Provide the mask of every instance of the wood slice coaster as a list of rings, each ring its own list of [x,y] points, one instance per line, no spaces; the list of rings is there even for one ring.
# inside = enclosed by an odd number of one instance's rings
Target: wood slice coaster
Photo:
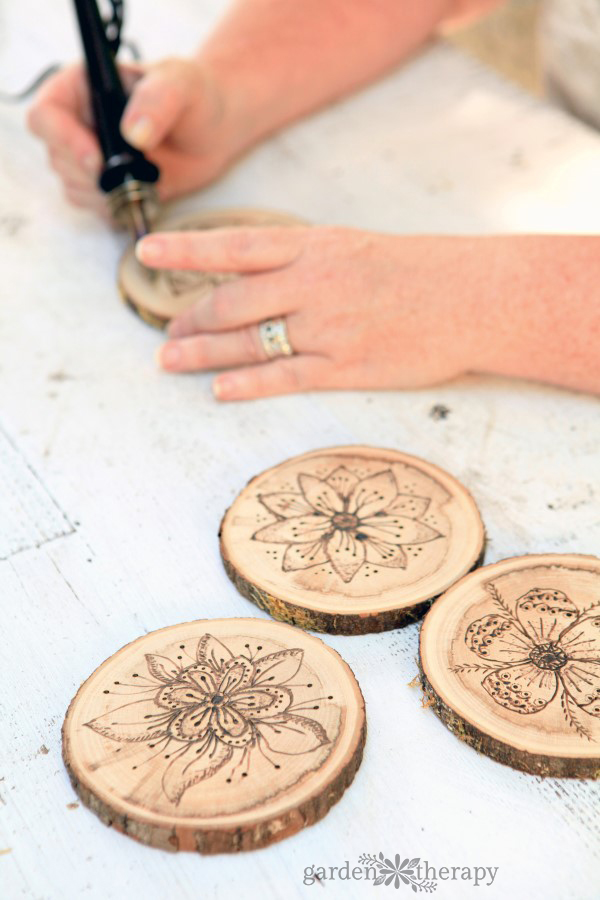
[[[238,276],[230,274],[172,270],[150,270],[139,263],[135,255],[135,247],[131,246],[122,257],[118,274],[118,286],[123,299],[147,324],[163,329],[170,320],[208,294],[213,287]],[[215,211],[197,212],[179,219],[157,222],[155,231],[178,231],[250,226],[254,227],[303,225],[303,221],[288,214],[252,209],[226,209]]]
[[[190,622],[155,631],[128,644],[102,664],[81,687],[70,706],[63,727],[63,758],[77,794],[104,822],[145,843],[164,849],[214,853],[256,849],[287,837],[322,818],[350,784],[360,764],[366,732],[364,701],[354,674],[340,656],[319,639],[285,625],[264,620],[239,618]]]
[[[484,544],[484,527],[472,497],[452,476],[432,464],[396,451],[360,446],[349,446],[318,450],[290,460],[252,479],[224,516],[220,532],[221,552],[227,572],[242,594],[275,617],[307,629],[345,634],[359,634],[399,627],[420,618],[432,600],[481,561]]]
[[[423,686],[437,715],[462,740],[497,760],[534,775],[600,778],[600,558],[580,555],[539,555],[510,559],[482,568],[464,578],[434,604],[421,629],[420,652]]]

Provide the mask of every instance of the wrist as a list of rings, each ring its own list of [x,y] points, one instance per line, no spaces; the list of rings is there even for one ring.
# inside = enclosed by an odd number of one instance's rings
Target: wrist
[[[219,45],[214,48],[207,46],[199,51],[195,57],[195,63],[202,72],[202,76],[212,97],[215,127],[220,135],[220,142],[232,150],[230,156],[234,157],[248,149],[277,126],[276,116],[269,116],[269,103],[256,83],[257,79],[252,78],[245,72],[240,71],[227,48]]]

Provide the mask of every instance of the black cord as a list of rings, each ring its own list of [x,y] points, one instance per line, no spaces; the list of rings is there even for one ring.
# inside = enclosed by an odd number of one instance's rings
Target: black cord
[[[18,92],[12,93],[0,92],[0,102],[7,103],[19,103],[29,98],[42,84],[46,79],[60,70],[61,64],[52,64],[45,69],[39,74],[35,78],[26,88]]]
[[[106,35],[112,53],[115,57],[121,47],[128,49],[133,60],[137,62],[141,61],[141,55],[138,47],[134,42],[122,39],[122,33],[124,13],[124,0],[110,0],[111,13],[109,17],[104,19]],[[51,76],[62,68],[62,64],[54,63],[39,73],[29,85],[20,91],[12,93],[0,92],[0,103],[19,103],[27,99]]]

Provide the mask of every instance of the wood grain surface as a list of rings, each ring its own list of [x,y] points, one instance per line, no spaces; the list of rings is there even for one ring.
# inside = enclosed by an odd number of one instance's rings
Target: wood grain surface
[[[421,631],[420,656],[423,683],[437,713],[454,733],[491,757],[532,774],[600,778],[600,558],[572,555],[534,555],[507,560],[479,569],[448,590],[426,617]]]
[[[484,527],[471,495],[449,474],[427,462],[396,451],[360,446],[326,448],[287,461],[253,478],[225,514],[220,533],[221,551],[227,572],[241,592],[275,617],[313,630],[352,634],[386,630],[415,620],[425,611],[432,599],[480,562],[484,548]]]
[[[72,702],[63,727],[63,757],[77,794],[101,819],[143,842],[164,849],[219,853],[260,848],[289,836],[323,817],[352,781],[362,758],[366,729],[363,698],[353,674],[337,653],[317,639],[281,623],[236,618],[185,623],[148,634],[121,649],[90,676]]]

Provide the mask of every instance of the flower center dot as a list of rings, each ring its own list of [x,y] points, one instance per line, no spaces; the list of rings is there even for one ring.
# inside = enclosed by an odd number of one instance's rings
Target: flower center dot
[[[348,530],[355,529],[358,525],[358,520],[357,516],[349,513],[336,513],[332,519],[332,523],[335,528],[343,530]]]
[[[557,670],[563,667],[568,661],[568,657],[562,648],[556,643],[548,643],[537,645],[531,650],[529,658],[534,665],[543,670]]]
[[[213,706],[217,706],[223,703],[224,699],[223,695],[216,694],[211,697],[211,702]]]

